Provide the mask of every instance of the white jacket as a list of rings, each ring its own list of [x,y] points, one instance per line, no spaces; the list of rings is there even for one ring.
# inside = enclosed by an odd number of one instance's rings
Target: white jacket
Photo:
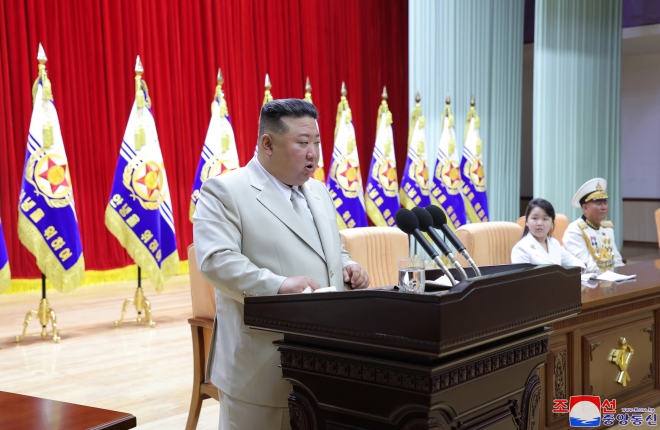
[[[529,233],[517,243],[512,250],[511,255],[511,264],[527,263],[534,264],[553,264],[565,266],[575,266],[585,268],[585,264],[579,259],[570,253],[555,239],[551,237],[547,238],[548,251],[547,252],[531,233]]]

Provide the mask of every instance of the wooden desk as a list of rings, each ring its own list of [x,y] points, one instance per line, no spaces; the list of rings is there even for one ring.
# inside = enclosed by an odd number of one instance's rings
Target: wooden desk
[[[56,430],[108,429],[115,430],[131,429],[136,427],[136,418],[130,414],[68,403],[28,396],[0,391],[0,429],[7,430],[41,429]]]
[[[568,414],[552,414],[553,399],[567,399],[572,395],[599,395],[602,399],[616,399],[618,412],[623,407],[654,407],[660,404],[660,372],[656,373],[660,352],[660,260],[655,260],[625,266],[618,269],[618,273],[638,275],[635,280],[618,284],[602,282],[595,289],[582,286],[582,313],[552,324],[554,331],[551,335],[546,367],[543,374],[544,396],[543,400],[545,420],[541,420],[541,427],[555,430],[569,427]],[[620,348],[622,336],[634,350],[628,369],[630,380],[625,387],[616,382],[619,368],[609,360],[613,349]]]

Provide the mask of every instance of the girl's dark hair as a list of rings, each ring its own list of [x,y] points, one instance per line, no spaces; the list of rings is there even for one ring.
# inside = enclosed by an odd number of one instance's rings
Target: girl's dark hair
[[[525,237],[529,231],[527,224],[528,217],[533,209],[538,207],[545,211],[547,215],[551,217],[553,225],[548,234],[551,238],[554,228],[555,214],[555,210],[550,202],[541,198],[537,198],[530,201],[526,209],[525,214],[525,228],[522,237]]]

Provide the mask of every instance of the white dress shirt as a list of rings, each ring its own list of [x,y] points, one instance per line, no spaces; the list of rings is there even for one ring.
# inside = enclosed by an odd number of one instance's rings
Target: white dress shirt
[[[306,211],[309,215],[312,220],[314,219],[306,199],[304,195],[301,191],[299,186],[290,186],[282,182],[276,178],[266,170],[264,166],[259,162],[255,155],[254,159],[257,165],[268,177],[285,198],[287,202],[292,205],[291,200],[291,196],[292,192],[295,192],[299,203],[303,202],[302,206],[304,207]]]
[[[547,252],[530,232],[517,243],[512,250],[511,255],[511,264],[527,263],[534,264],[553,264],[565,266],[576,266],[585,268],[585,264],[581,260],[570,253],[555,239],[551,237],[547,237],[546,241],[548,250]]]

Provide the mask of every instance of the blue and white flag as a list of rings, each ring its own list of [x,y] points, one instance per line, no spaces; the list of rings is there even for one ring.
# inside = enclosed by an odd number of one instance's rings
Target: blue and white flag
[[[337,213],[338,228],[342,229],[367,226],[367,221],[362,181],[354,128],[352,122],[351,111],[348,104],[345,86],[342,82],[342,96],[338,108],[334,146],[327,185],[331,196],[334,202]]]
[[[425,141],[425,119],[423,115],[420,103],[421,98],[418,92],[416,98],[416,105],[412,112],[411,116],[408,140],[408,148],[407,159],[403,175],[400,192],[401,203],[405,208],[410,209],[416,206],[425,207],[431,204],[430,198],[428,164]]]
[[[36,258],[37,266],[59,292],[67,292],[77,288],[84,276],[85,266],[74,200],[69,164],[66,155],[58,118],[52,95],[52,89],[45,66],[47,59],[40,44],[38,57],[39,63],[39,75],[33,87],[33,109],[27,142],[27,146],[22,185],[19,200],[18,229],[19,239]]]
[[[371,162],[367,184],[365,200],[367,214],[375,226],[395,226],[394,214],[400,207],[396,164],[393,141],[392,121],[392,115],[388,108],[386,88],[384,88],[382,101],[378,111],[376,139]]]
[[[268,74],[266,74],[265,81],[265,85],[264,98],[262,104],[262,106],[271,101],[273,101],[273,98],[270,90],[271,90],[272,87],[270,79]],[[258,139],[256,144],[254,153],[254,157],[256,157],[258,152],[259,144],[261,136],[258,136]]]
[[[451,222],[450,226],[455,229],[466,223],[466,219],[463,198],[461,191],[463,187],[463,183],[456,148],[456,138],[454,126],[454,118],[451,112],[450,105],[450,99],[447,97],[445,110],[442,115],[442,132],[438,149],[431,193],[432,203],[443,209],[447,216],[447,219]]]
[[[136,99],[131,110],[120,151],[109,201],[105,214],[105,224],[112,234],[116,237],[132,258],[152,281],[158,291],[162,290],[165,281],[179,271],[179,262],[169,188],[155,124],[151,109],[151,102],[146,84],[141,78],[143,68],[138,55],[136,67]]]
[[[461,168],[463,183],[463,192],[466,214],[470,222],[487,222],[489,217],[485,175],[482,154],[482,143],[479,132],[480,124],[480,120],[476,111],[474,97],[471,101],[470,111],[467,117],[465,132],[465,140],[461,163]]]
[[[208,178],[222,175],[239,167],[239,162],[235,138],[229,117],[227,104],[222,90],[223,78],[219,69],[215,96],[211,106],[211,118],[194,181],[192,190],[189,214],[191,223],[193,220],[193,216],[203,182]]]
[[[7,252],[6,246],[2,229],[2,225],[0,221],[0,294],[6,290],[9,286],[11,277]]]

